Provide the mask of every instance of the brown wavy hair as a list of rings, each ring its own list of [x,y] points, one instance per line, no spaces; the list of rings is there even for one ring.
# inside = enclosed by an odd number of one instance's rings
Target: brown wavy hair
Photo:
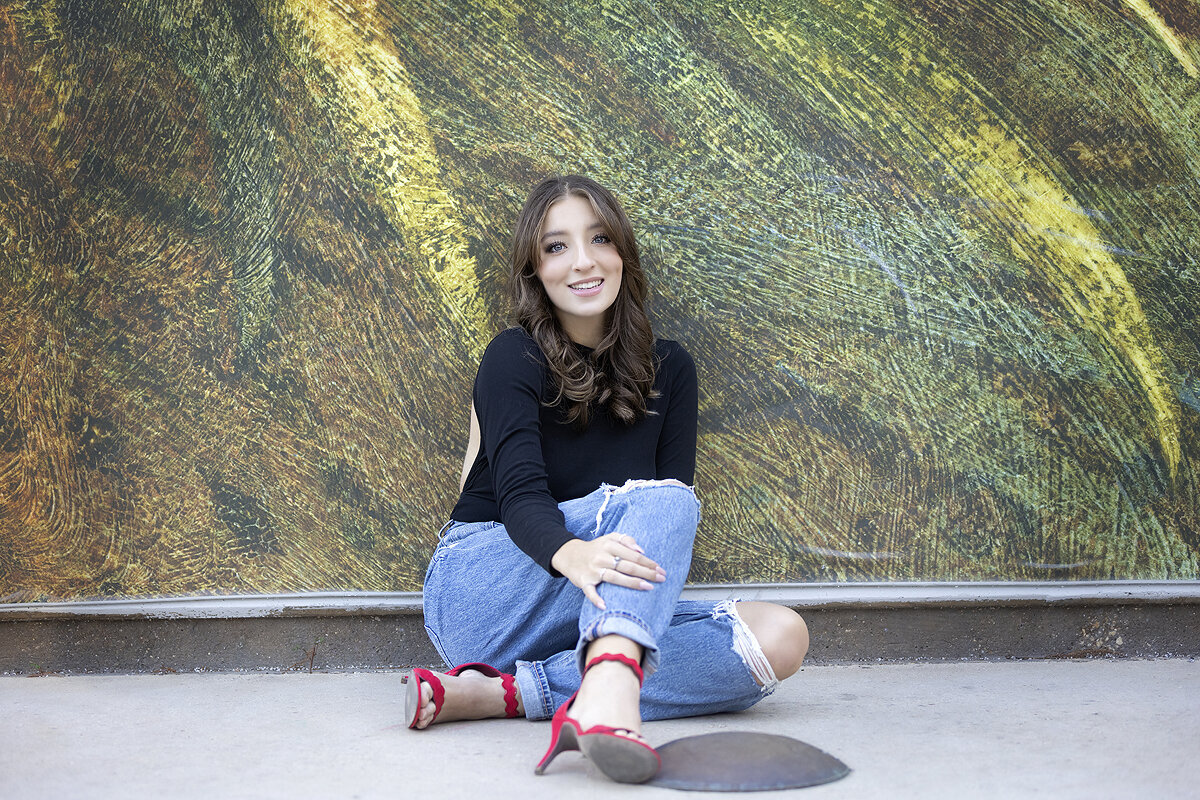
[[[518,216],[512,241],[509,288],[515,321],[536,341],[545,356],[557,393],[547,406],[566,402],[566,420],[582,428],[588,425],[592,403],[607,407],[610,414],[628,425],[647,416],[647,400],[658,395],[653,389],[656,365],[653,334],[645,309],[648,287],[637,244],[628,217],[612,193],[591,179],[576,175],[547,178],[534,187]],[[609,310],[602,339],[590,356],[580,351],[566,335],[538,275],[541,231],[551,205],[571,194],[587,199],[622,259],[622,279],[617,298]]]

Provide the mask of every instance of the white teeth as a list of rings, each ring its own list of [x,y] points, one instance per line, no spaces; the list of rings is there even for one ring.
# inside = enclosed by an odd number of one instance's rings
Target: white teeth
[[[597,279],[590,281],[571,285],[571,288],[577,290],[585,290],[597,287],[602,283],[602,279]]]

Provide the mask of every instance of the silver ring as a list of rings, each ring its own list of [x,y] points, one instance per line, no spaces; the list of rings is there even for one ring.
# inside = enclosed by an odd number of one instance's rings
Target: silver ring
[[[619,571],[619,565],[622,560],[620,556],[614,556],[614,563],[612,569],[615,571]]]

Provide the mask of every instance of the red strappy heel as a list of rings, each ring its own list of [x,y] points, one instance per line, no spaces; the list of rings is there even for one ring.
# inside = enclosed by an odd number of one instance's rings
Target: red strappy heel
[[[408,674],[405,701],[405,717],[409,719],[408,728],[416,729],[421,706],[421,686],[424,681],[432,687],[435,712],[429,724],[433,724],[441,710],[444,702],[445,692],[440,680],[439,674],[423,668],[415,668]],[[511,718],[518,716],[515,679],[513,675],[501,672],[490,665],[479,663],[465,663],[447,671],[444,675],[459,676],[463,671],[474,670],[488,677],[501,678],[505,694],[506,717]]]
[[[585,730],[573,719],[568,716],[568,712],[575,699],[577,692],[555,713],[552,722],[552,740],[549,748],[535,769],[535,774],[541,775],[556,756],[563,751],[579,750],[612,780],[625,783],[641,783],[650,779],[658,772],[661,762],[658,753],[648,744],[629,737],[630,731],[597,724]],[[605,653],[590,660],[585,666],[584,674],[595,664],[604,661],[618,661],[630,667],[638,677],[640,686],[644,680],[643,671],[635,660],[621,654]]]

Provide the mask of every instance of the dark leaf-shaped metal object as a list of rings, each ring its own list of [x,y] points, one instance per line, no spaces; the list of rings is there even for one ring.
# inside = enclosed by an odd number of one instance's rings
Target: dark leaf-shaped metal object
[[[813,746],[786,736],[748,732],[719,732],[677,739],[658,748],[662,763],[661,769],[650,784],[674,789],[698,791],[760,791],[807,787],[835,781],[849,774],[850,768],[840,760]]]

